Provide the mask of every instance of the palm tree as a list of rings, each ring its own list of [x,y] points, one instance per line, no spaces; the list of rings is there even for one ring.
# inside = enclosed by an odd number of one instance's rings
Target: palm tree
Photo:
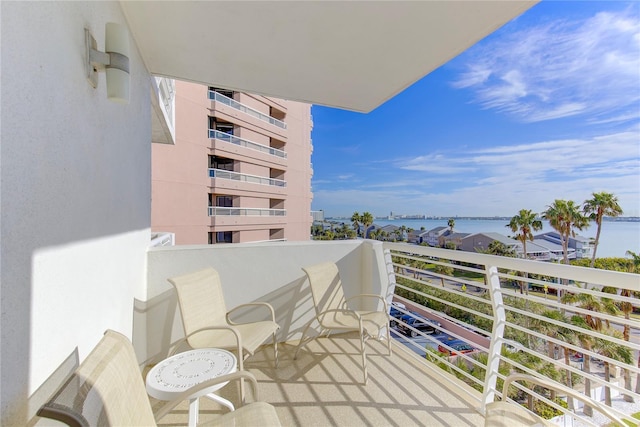
[[[581,293],[567,293],[562,298],[562,303],[567,304],[574,305],[595,314],[600,313],[605,313],[613,315],[617,315],[619,310],[615,303],[610,299],[604,298],[599,298],[591,294]],[[576,318],[572,319],[572,323],[577,326],[581,326],[585,329],[601,332],[605,329],[605,324],[600,317],[589,314],[583,314],[584,327]],[[587,374],[590,373],[590,355],[584,352],[584,360],[583,369]],[[582,337],[581,341],[586,350],[590,350],[590,345],[597,346],[586,337]],[[589,378],[585,378],[585,394],[589,396],[591,386]]]
[[[367,230],[373,223],[374,219],[372,214],[368,212],[364,212],[360,218],[360,222],[364,227],[364,234],[363,236],[366,240],[367,236]]]
[[[575,230],[581,230],[588,225],[588,218],[583,215],[574,201],[568,201],[556,199],[552,205],[548,206],[546,211],[543,211],[542,218],[548,220],[550,224],[561,236],[563,252],[563,260],[565,264],[569,264],[568,255],[568,251],[569,237],[575,237]]]
[[[514,237],[523,244],[524,257],[527,258],[526,242],[535,240],[532,231],[537,231],[541,230],[543,226],[541,221],[537,218],[537,214],[532,212],[531,210],[521,209],[518,214],[512,217],[509,224],[505,226],[510,228],[512,232],[516,233]]]
[[[635,252],[628,250],[627,250],[625,254],[626,255],[632,257],[631,264],[630,262],[629,268],[629,272],[632,273],[640,273],[640,253],[636,254]]]
[[[594,266],[602,225],[602,221],[604,216],[616,217],[622,214],[623,210],[618,203],[618,199],[614,194],[605,192],[600,192],[598,193],[592,193],[592,199],[586,200],[583,204],[583,212],[589,219],[596,222],[597,226],[596,236],[594,242],[594,247],[590,267],[593,268]]]
[[[537,231],[541,230],[543,226],[541,221],[537,218],[537,214],[532,212],[531,210],[521,209],[518,214],[512,217],[509,224],[505,227],[509,227],[515,234],[516,239],[522,243],[523,247],[524,258],[527,259],[527,249],[526,244],[527,240],[533,241],[534,237],[532,231]],[[528,274],[524,271],[524,276],[525,280],[520,282],[520,292],[523,293],[523,288],[526,288],[526,293],[528,296]]]
[[[631,363],[632,359],[631,350],[627,347],[605,339],[596,339],[595,341],[594,350],[599,354],[603,356],[621,361],[625,363]],[[604,374],[606,383],[610,382],[610,362],[604,360]],[[610,387],[605,386],[605,404],[611,407],[611,392]],[[621,338],[621,334],[618,330],[610,329],[606,331],[606,333],[616,338]]]
[[[564,264],[569,264],[568,253],[569,237],[575,237],[575,229],[581,230],[588,225],[588,220],[580,211],[578,206],[572,201],[568,201],[556,199],[552,205],[548,206],[546,211],[543,211],[542,218],[548,220],[550,225],[560,234],[563,251],[563,260]],[[559,288],[557,293],[559,301],[564,293]],[[568,280],[563,277],[562,282],[565,288],[568,284]]]
[[[480,253],[509,257],[516,257],[516,254],[513,248],[508,247],[503,243],[497,240],[495,240],[488,244],[487,249],[476,248],[476,251]]]
[[[591,328],[584,318],[578,315],[571,316],[571,324],[576,327],[574,331],[578,340],[583,348],[587,351],[591,351],[594,344],[594,336],[589,332]],[[591,386],[591,381],[589,377],[590,371],[591,355],[584,351],[583,356],[583,364],[582,369],[585,373],[584,380],[584,391],[585,395],[590,396]],[[593,416],[593,408],[589,405],[585,405],[583,408],[583,413],[589,417]]]
[[[360,223],[362,222],[362,218],[360,214],[356,211],[357,212],[354,212],[351,218],[351,221],[355,230],[356,230],[356,234],[357,236],[360,235],[359,228]]]
[[[573,345],[578,339],[573,329],[568,324],[567,327],[559,326],[553,323],[541,322],[535,326],[548,336]],[[567,319],[560,311],[554,310],[546,310],[541,314],[545,317],[560,322],[567,323]],[[554,355],[555,351],[555,345],[551,340],[547,340],[547,353],[548,357],[555,359]],[[565,383],[569,388],[573,388],[571,372],[568,368],[565,372]],[[570,364],[570,357],[569,348],[562,346],[563,354],[565,363],[568,367]],[[570,399],[568,402],[570,408],[572,408],[574,403]],[[551,401],[555,398],[555,393],[553,393]]]
[[[451,218],[448,221],[448,227],[449,227],[451,232],[453,232],[455,225],[455,219]]]

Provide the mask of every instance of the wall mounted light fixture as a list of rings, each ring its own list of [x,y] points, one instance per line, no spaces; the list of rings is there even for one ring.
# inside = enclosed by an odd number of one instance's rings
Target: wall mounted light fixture
[[[108,99],[120,103],[127,104],[129,101],[129,85],[130,81],[129,66],[129,39],[126,27],[113,23],[107,23],[105,31],[105,52],[98,51],[96,41],[89,30],[85,28],[86,64],[86,68],[87,78],[92,86],[96,89],[98,80],[98,72],[104,70],[106,75],[107,95]]]

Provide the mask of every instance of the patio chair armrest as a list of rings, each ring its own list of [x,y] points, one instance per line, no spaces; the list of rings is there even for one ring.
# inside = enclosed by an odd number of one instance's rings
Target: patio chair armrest
[[[275,312],[271,304],[264,302],[254,302],[250,303],[247,303],[239,305],[230,310],[229,311],[226,315],[226,317],[227,321],[231,324],[238,324],[238,322],[234,322],[230,319],[230,315],[235,311],[241,308],[243,308],[251,306],[263,306],[268,308],[270,312],[272,321],[275,322]]]
[[[210,330],[227,330],[231,332],[235,335],[238,346],[237,345],[238,354],[241,355],[242,345],[242,341],[241,336],[239,332],[236,328],[231,325],[222,325],[220,326],[215,326],[204,328],[199,329],[189,334],[181,339],[175,344],[173,349],[170,353],[169,356],[175,355],[182,344],[187,343],[190,338],[199,333]]]
[[[172,400],[166,403],[158,410],[154,414],[155,419],[159,420],[167,414],[183,401],[188,400],[195,393],[213,386],[219,384],[236,380],[245,379],[251,383],[253,400],[255,402],[259,401],[258,394],[258,390],[257,381],[254,375],[248,371],[238,371],[232,373],[208,380],[198,384],[184,391]],[[244,400],[241,404],[245,404]]]
[[[343,305],[346,306],[346,304],[350,301],[354,299],[369,298],[376,298],[383,302],[385,312],[388,313],[389,311],[387,302],[385,298],[378,294],[371,294],[367,293],[365,294],[360,294],[350,297],[346,299],[345,300]]]

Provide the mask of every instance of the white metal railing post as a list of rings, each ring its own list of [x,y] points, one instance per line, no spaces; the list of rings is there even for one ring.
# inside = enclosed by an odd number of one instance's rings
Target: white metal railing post
[[[486,276],[493,314],[493,323],[491,343],[489,348],[481,410],[484,414],[486,405],[495,401],[496,389],[502,344],[506,322],[506,312],[503,301],[497,267],[487,265]]]

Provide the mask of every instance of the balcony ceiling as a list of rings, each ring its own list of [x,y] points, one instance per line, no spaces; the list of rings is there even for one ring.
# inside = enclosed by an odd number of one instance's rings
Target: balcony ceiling
[[[366,1],[344,2],[312,1],[288,2],[202,1],[198,2],[120,1],[134,39],[150,72],[169,77],[282,98],[366,112],[372,110],[538,2],[537,1],[442,1],[388,2]]]

